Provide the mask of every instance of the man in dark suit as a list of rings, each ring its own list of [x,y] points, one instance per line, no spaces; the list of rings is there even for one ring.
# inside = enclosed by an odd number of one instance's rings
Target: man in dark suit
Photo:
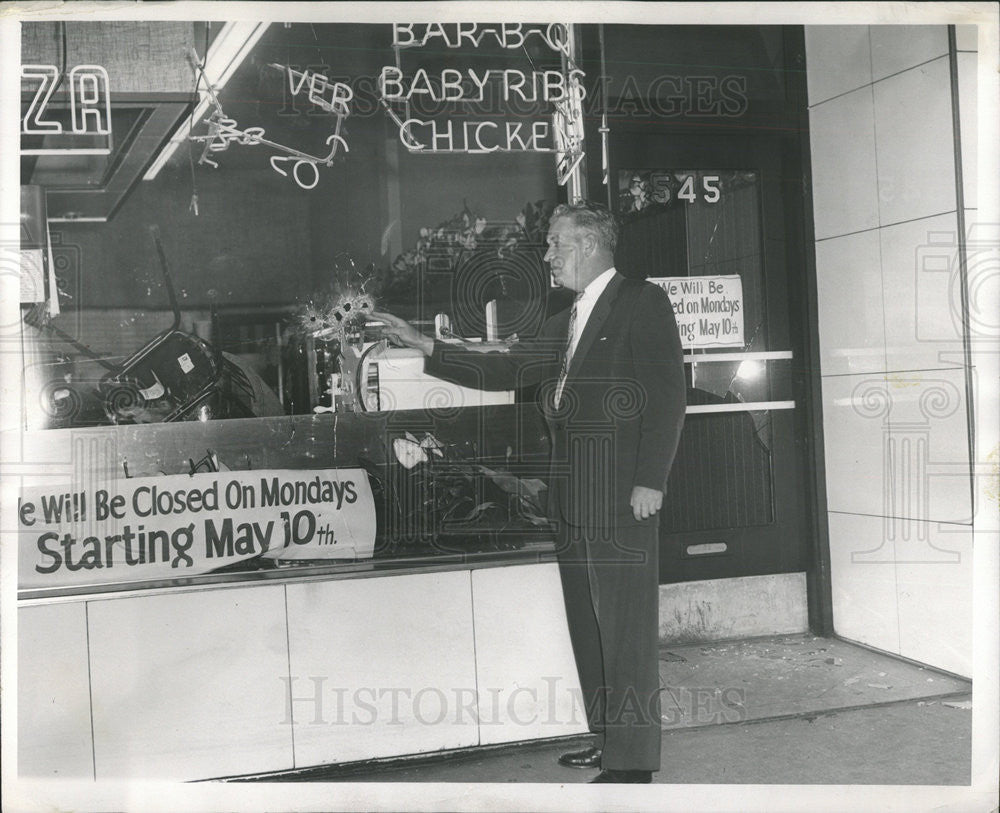
[[[479,389],[515,389],[534,384],[553,439],[547,510],[557,529],[557,551],[568,623],[590,729],[597,735],[595,746],[560,757],[562,765],[602,768],[594,782],[646,783],[660,766],[660,730],[658,652],[658,513],[683,424],[686,391],[681,344],[671,304],[660,287],[619,275],[613,265],[618,232],[613,214],[605,206],[587,202],[556,207],[551,218],[546,256],[554,283],[577,293],[572,307],[546,320],[537,337],[514,344],[507,353],[483,353],[460,349],[425,337],[401,319],[376,312],[399,342],[423,350],[427,374]]]

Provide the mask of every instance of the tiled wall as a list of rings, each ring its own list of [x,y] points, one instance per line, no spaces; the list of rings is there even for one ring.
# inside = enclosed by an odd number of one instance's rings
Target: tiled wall
[[[809,26],[806,31],[814,217],[834,624],[839,635],[964,675],[972,675],[972,506],[966,384],[976,373],[963,354],[962,300],[958,263],[958,208],[975,209],[975,91],[976,27],[961,26],[956,30],[964,197],[957,186],[948,28],[944,26]]]

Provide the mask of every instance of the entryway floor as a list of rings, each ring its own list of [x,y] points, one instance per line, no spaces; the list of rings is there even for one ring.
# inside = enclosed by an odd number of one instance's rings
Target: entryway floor
[[[660,698],[664,729],[689,728],[710,724],[762,720],[969,692],[971,683],[844,641],[807,635],[791,635],[716,643],[661,646],[660,678],[665,689]]]
[[[962,785],[970,783],[972,683],[846,642],[806,634],[714,643],[662,646],[660,657],[664,691],[662,766],[652,781],[670,784],[876,784]],[[280,776],[258,777],[266,781],[587,783],[597,771],[566,768],[557,763],[558,754],[589,744],[586,736],[552,741],[513,744],[489,750],[475,749],[363,764],[316,767]]]

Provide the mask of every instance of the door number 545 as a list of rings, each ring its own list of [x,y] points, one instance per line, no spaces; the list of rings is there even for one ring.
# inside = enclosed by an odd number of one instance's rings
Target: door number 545
[[[653,200],[658,203],[667,203],[671,197],[671,181],[677,182],[668,173],[654,173],[651,177],[651,195]],[[719,186],[720,176],[712,175],[703,175],[701,179],[701,199],[708,204],[719,202],[721,195],[721,191]],[[678,199],[693,203],[699,199],[699,192],[696,188],[696,177],[692,175],[683,176],[680,189],[675,193]]]

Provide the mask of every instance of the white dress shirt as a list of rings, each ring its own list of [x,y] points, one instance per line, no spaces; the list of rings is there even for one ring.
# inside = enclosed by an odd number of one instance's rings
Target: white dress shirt
[[[572,359],[588,320],[598,299],[617,272],[612,266],[589,283],[582,292],[578,293],[574,303],[576,313],[573,334],[567,355],[567,359]],[[560,375],[555,392],[554,401],[556,407],[560,406],[562,394],[565,386],[566,377],[565,373]],[[568,363],[564,366],[568,373]]]
[[[570,347],[570,359],[575,353],[576,349],[590,316],[597,301],[616,273],[616,269],[612,267],[593,280],[585,287],[576,303],[576,319],[574,333]]]

